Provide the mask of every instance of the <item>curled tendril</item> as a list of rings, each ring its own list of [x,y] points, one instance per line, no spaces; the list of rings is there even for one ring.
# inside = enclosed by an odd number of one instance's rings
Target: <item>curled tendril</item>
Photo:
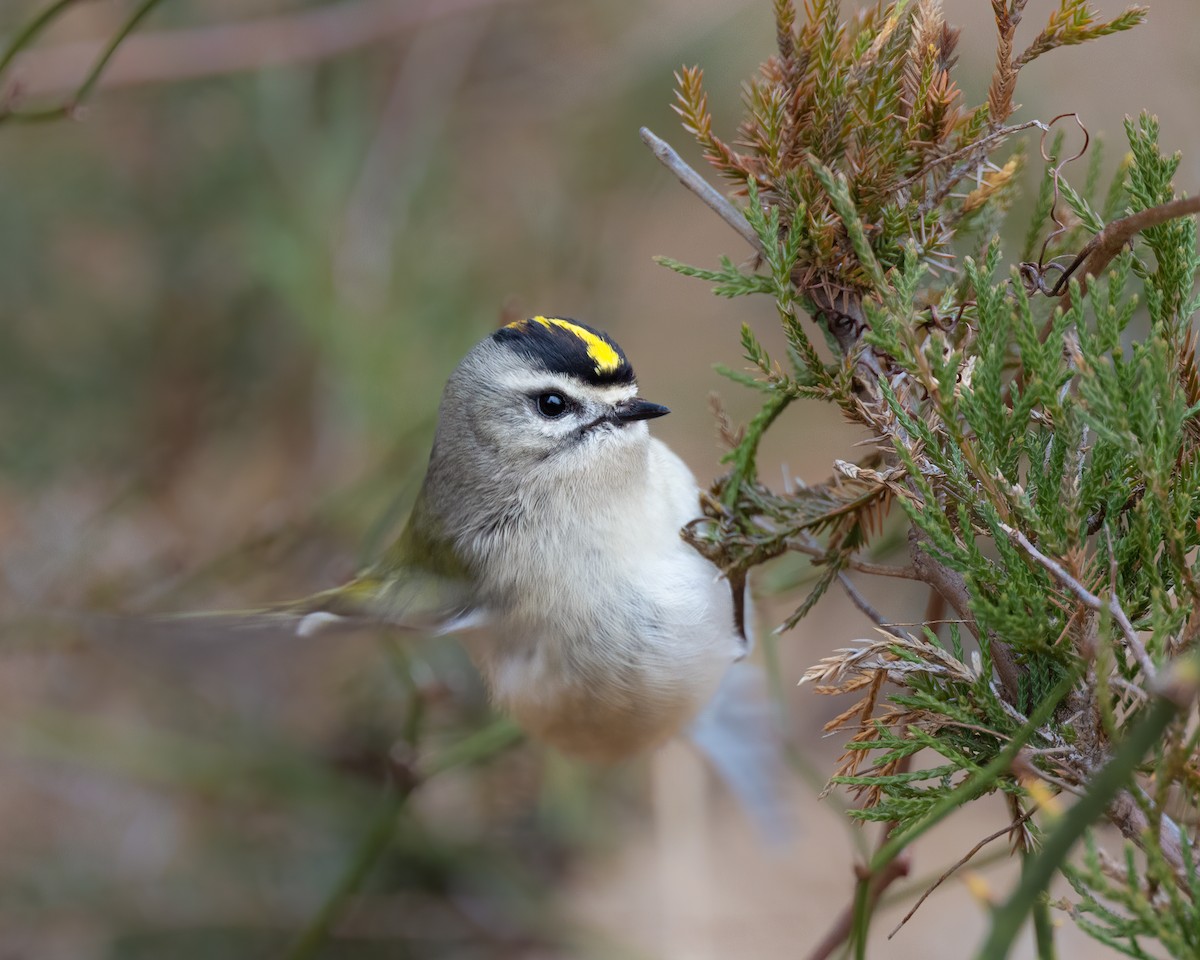
[[[1037,262],[1024,262],[1019,265],[1019,272],[1028,294],[1039,293],[1052,297],[1059,296],[1081,261],[1079,257],[1072,258],[1067,265],[1057,262],[1066,258],[1061,257],[1046,259],[1047,252],[1053,242],[1067,232],[1069,228],[1059,215],[1060,192],[1059,184],[1062,171],[1065,166],[1083,157],[1090,145],[1090,134],[1078,115],[1072,112],[1058,115],[1045,125],[1039,144],[1039,152],[1044,162],[1054,164],[1050,171],[1053,184],[1053,200],[1049,217],[1056,227],[1047,236],[1042,245]],[[1084,143],[1076,154],[1057,161],[1047,153],[1046,138],[1054,124],[1068,117],[1072,118],[1084,135]],[[1048,275],[1052,272],[1058,272],[1058,277],[1053,285],[1048,283]]]
[[[967,308],[975,306],[977,302],[973,299],[967,299],[958,304],[957,309],[951,313],[943,313],[937,305],[931,304],[926,308],[928,319],[922,320],[920,325],[927,329],[936,329],[945,334],[952,336],[961,322]]]

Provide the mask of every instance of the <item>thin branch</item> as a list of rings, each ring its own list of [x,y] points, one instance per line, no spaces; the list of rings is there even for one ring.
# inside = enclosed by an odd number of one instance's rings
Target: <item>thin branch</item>
[[[6,70],[16,56],[37,38],[53,21],[57,19],[71,6],[80,0],[56,0],[16,31],[0,58],[0,75]]]
[[[894,627],[870,604],[844,572],[839,572],[837,576],[840,584],[852,603],[869,619],[882,629],[890,633],[894,631]]]
[[[840,560],[849,569],[869,575],[911,580],[922,580],[917,570],[911,566],[904,567],[882,564],[861,560],[851,557],[845,557]],[[790,537],[785,543],[788,549],[811,557],[823,563],[832,559],[829,551],[814,539],[810,541]]]
[[[414,778],[391,787],[387,798],[363,836],[334,887],[285,955],[285,960],[305,960],[314,956],[323,945],[334,923],[339,919],[350,899],[361,887],[388,848],[395,828],[397,819],[419,782]]]
[[[1099,276],[1108,265],[1137,234],[1147,229],[1181,217],[1200,213],[1200,196],[1176,199],[1111,222],[1089,240],[1060,278],[1051,293],[1057,296],[1061,293],[1061,304],[1064,309],[1069,309],[1071,300],[1069,287],[1064,290],[1072,275],[1079,273],[1080,294],[1086,293],[1088,277]]]
[[[1108,611],[1121,628],[1127,644],[1147,680],[1153,680],[1156,675],[1156,669],[1145,648],[1115,595],[1111,596],[1107,603],[1090,592],[1061,565],[1038,550],[1021,531],[1001,522],[1000,528],[1033,559],[1047,570],[1056,579],[1073,593],[1079,601],[1094,611]]]
[[[911,866],[910,857],[896,857],[876,870],[862,866],[855,866],[859,886],[865,882],[867,888],[868,910],[872,909],[889,886],[909,873]],[[809,954],[807,960],[825,960],[852,935],[856,918],[856,900],[852,900],[840,913],[831,927]],[[900,826],[896,820],[885,823],[880,831],[876,853],[885,846],[890,836]],[[911,756],[906,756],[896,765],[896,772],[908,771],[911,763]]]
[[[681,158],[671,146],[647,128],[643,126],[639,132],[640,138],[651,150],[657,159],[673,173],[681,183],[741,236],[759,253],[763,252],[761,243],[753,228],[742,213],[733,206],[727,199]]]
[[[1133,683],[1118,675],[1115,675],[1108,678],[1109,684],[1118,688],[1135,699],[1143,702],[1149,699],[1149,696],[1143,688]]]
[[[938,157],[932,160],[916,173],[897,183],[893,189],[898,191],[918,183],[939,165],[957,160],[977,152],[980,148],[1004,139],[1013,134],[1034,127],[1047,130],[1046,124],[1039,120],[1032,120],[1019,124],[1001,128],[986,136],[958,150]],[[953,182],[954,176],[947,179]]]
[[[1011,705],[1020,702],[1020,682],[1022,671],[1010,646],[990,632],[984,638],[970,605],[970,596],[962,575],[944,566],[921,548],[921,539],[915,528],[910,533],[910,557],[917,572],[921,578],[940,594],[959,616],[964,626],[981,642],[987,642],[993,664],[1005,696],[1005,702]]]
[[[14,105],[23,91],[19,84],[5,91],[0,116],[1,121],[45,122],[75,116],[79,108],[89,97],[115,54],[142,21],[160,4],[163,0],[143,0],[103,46],[87,74],[65,102],[28,111],[14,110]],[[21,46],[32,41],[39,32],[66,9],[68,4],[61,2],[52,6],[22,31],[0,60],[0,71],[7,67]]]
[[[295,13],[216,25],[141,33],[127,39],[104,74],[99,86],[110,88],[249,72],[269,67],[322,61],[386,41],[427,21],[459,15],[510,0],[445,0],[422,4],[398,3],[394,0],[359,0],[327,5]],[[87,73],[84,65],[95,61],[105,44],[93,41],[76,41],[30,52],[13,64],[20,72],[20,90],[25,95],[42,96],[72,92],[80,87]]]
[[[911,919],[929,896],[946,880],[969,862],[983,847],[1006,834],[1010,834],[1028,820],[1038,808],[1035,806],[1007,825],[980,840],[965,854],[957,861],[949,867],[922,893],[917,901],[888,935],[889,941]]]
[[[826,960],[849,937],[854,921],[854,906],[850,903],[838,916],[831,928],[808,956],[808,960]],[[871,877],[869,885],[869,909],[873,908],[886,889],[897,880],[907,876],[911,867],[907,858],[897,858],[886,865],[876,874]]]
[[[512,722],[504,718],[448,748],[430,762],[419,767],[402,767],[390,795],[362,838],[340,877],[322,905],[285,954],[286,960],[305,960],[315,956],[353,897],[369,877],[390,846],[397,817],[405,807],[410,796],[431,777],[455,768],[484,760],[498,754],[521,739],[521,733]]]
[[[1106,813],[1110,820],[1119,830],[1124,837],[1144,849],[1148,836],[1154,835],[1149,821],[1141,806],[1129,790],[1123,790],[1118,792],[1108,807]],[[1188,890],[1190,885],[1187,879],[1188,869],[1183,855],[1181,830],[1178,824],[1164,813],[1160,818],[1157,842],[1164,858],[1174,870],[1180,886]],[[1200,864],[1193,864],[1193,875],[1200,880]]]
[[[1048,772],[1031,764],[1030,767],[1034,774],[1040,779],[1059,788],[1062,791],[1077,796],[1082,796],[1084,791],[1079,787],[1070,783],[1062,778]]]

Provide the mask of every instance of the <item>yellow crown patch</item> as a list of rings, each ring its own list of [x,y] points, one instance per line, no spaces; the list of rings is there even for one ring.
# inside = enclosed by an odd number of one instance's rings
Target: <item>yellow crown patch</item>
[[[575,377],[584,382],[602,386],[634,383],[634,371],[618,345],[600,331],[566,318],[540,315],[517,320],[496,331],[494,339],[509,346],[527,361],[542,369]]]
[[[538,315],[531,318],[515,321],[506,326],[513,328],[536,322],[548,330],[557,328],[569,333],[577,338],[584,344],[587,354],[594,363],[596,373],[602,375],[615,373],[621,366],[622,358],[614,347],[592,331],[565,319]]]

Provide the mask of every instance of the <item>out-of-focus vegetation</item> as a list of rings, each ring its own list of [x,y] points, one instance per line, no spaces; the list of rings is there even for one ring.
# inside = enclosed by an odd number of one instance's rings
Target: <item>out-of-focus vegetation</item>
[[[738,363],[724,307],[649,263],[662,250],[705,263],[728,246],[723,227],[698,211],[636,141],[637,126],[674,129],[665,91],[680,62],[704,62],[717,115],[731,115],[739,81],[772,43],[769,4],[718,0],[461,0],[457,2],[177,0],[161,3],[126,42],[79,116],[47,124],[0,123],[0,522],[0,952],[23,958],[275,956],[321,944],[322,957],[620,955],[636,892],[607,909],[607,933],[578,918],[577,878],[597,863],[617,869],[646,805],[637,771],[586,772],[501,736],[482,745],[490,760],[437,773],[395,817],[409,778],[493,723],[472,670],[445,641],[406,646],[372,635],[323,640],[150,626],[139,615],[293,597],[337,582],[378,550],[402,518],[423,468],[440,386],[462,352],[509,313],[561,312],[604,326],[623,344],[655,396],[676,408],[661,429],[704,477],[719,469],[705,393],[721,386],[711,362]],[[8,106],[60,103],[136,3],[77,2],[0,81]],[[811,873],[829,838],[813,829],[791,885],[743,883],[745,903],[783,893],[777,915],[733,936],[760,956],[792,953],[846,893]],[[262,18],[278,29],[212,49],[242,51],[241,65],[160,55],[164,36],[187,47]],[[814,420],[804,436],[767,451],[799,474],[836,447]],[[1170,22],[1190,23],[1190,0],[1156,4],[1169,27],[1148,37],[1160,62],[1173,66]],[[788,637],[786,681],[824,652],[818,632]],[[16,0],[0,5],[0,34],[6,38],[49,2]],[[289,58],[286,28],[319,13],[308,54]],[[641,893],[655,872],[636,858],[612,886]],[[990,64],[965,49],[963,85],[985,84]],[[373,851],[382,855],[350,901],[336,896]],[[1108,94],[1102,126],[1143,105]],[[1056,113],[1053,83],[1026,100]]]
[[[442,382],[461,354],[513,309],[603,316],[614,275],[602,252],[606,206],[645,157],[633,133],[642,90],[661,79],[680,29],[701,47],[739,10],[642,10],[635,4],[473,3],[457,14],[437,4],[350,2],[336,4],[165,2],[126,42],[91,99],[71,120],[0,125],[0,290],[0,525],[3,529],[4,699],[0,943],[10,956],[122,957],[308,955],[331,926],[330,956],[505,956],[596,940],[559,917],[552,889],[578,847],[612,836],[607,824],[624,803],[619,772],[592,790],[590,776],[531,750],[484,744],[493,761],[440,774],[398,817],[406,779],[492,722],[474,675],[447,642],[403,646],[371,635],[322,641],[146,623],[140,614],[292,597],[347,576],[396,529],[422,471]],[[204,29],[236,30],[264,16],[307,26],[314,49],[364,21],[386,31],[337,55],[187,80],[154,56],[154,42],[211,43]],[[134,6],[97,3],[70,8],[2,78],[8,110],[68,102],[72,89],[53,87],[64,51],[90,64],[86,43],[112,37]],[[6,4],[0,30],[9,36],[49,3]],[[350,910],[336,893],[374,863]],[[125,86],[140,65],[152,75]]]

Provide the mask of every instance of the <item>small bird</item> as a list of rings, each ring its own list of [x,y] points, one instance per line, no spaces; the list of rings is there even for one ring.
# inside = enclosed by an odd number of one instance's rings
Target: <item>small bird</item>
[[[565,317],[537,316],[508,324],[478,343],[455,368],[444,390],[428,470],[406,529],[381,560],[348,583],[303,602],[299,631],[308,634],[341,617],[368,619],[443,633],[459,632],[496,705],[533,737],[587,762],[613,763],[646,752],[680,733],[688,732],[765,829],[778,835],[778,741],[755,671],[742,663],[749,645],[735,619],[732,592],[716,567],[682,540],[680,530],[698,514],[699,491],[692,473],[666,445],[650,436],[647,421],[668,414],[668,408],[640,397],[632,368],[622,349],[603,332]]]

